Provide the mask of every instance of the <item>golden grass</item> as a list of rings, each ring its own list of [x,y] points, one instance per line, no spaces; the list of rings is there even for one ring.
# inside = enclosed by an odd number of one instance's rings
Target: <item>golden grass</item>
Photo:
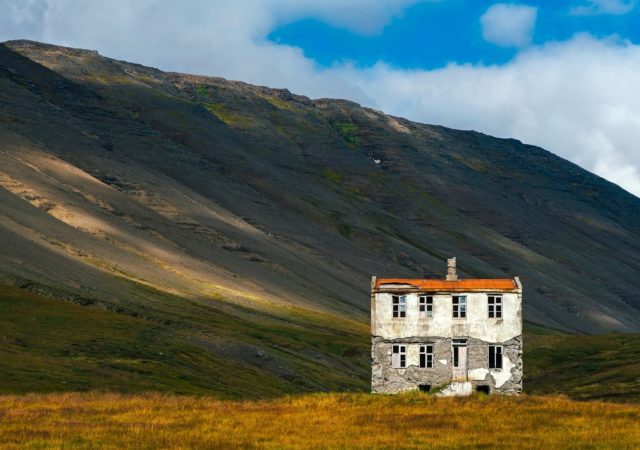
[[[594,402],[575,402],[562,397],[491,397],[440,399],[418,394],[387,396],[360,394],[318,394],[251,402],[222,401],[206,397],[188,397],[156,394],[126,395],[104,393],[62,394],[11,396],[0,396],[0,447],[5,448],[238,448],[425,448],[429,447],[444,448],[640,448],[640,406]]]

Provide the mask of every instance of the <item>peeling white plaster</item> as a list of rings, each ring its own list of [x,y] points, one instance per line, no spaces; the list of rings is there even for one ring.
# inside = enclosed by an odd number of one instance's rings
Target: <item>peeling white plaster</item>
[[[473,385],[469,382],[453,382],[443,390],[435,395],[443,397],[458,396],[467,396],[471,395],[473,391]]]
[[[480,368],[476,369],[470,370],[468,374],[469,378],[475,381],[481,381],[485,379],[487,374],[490,373],[488,369],[483,368]]]
[[[499,388],[511,379],[511,369],[515,366],[506,355],[503,355],[503,366],[502,370],[496,371],[491,371],[491,374],[495,381],[495,387]]]

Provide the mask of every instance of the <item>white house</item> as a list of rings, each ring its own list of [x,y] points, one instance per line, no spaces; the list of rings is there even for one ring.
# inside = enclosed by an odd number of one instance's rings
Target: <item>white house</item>
[[[488,393],[519,393],[522,389],[522,285],[518,277],[511,279],[457,279],[456,261],[454,257],[448,261],[448,273],[445,279],[372,279],[371,296],[372,359],[372,393],[394,393],[417,389],[428,391],[437,388],[445,395],[467,395],[476,390]]]

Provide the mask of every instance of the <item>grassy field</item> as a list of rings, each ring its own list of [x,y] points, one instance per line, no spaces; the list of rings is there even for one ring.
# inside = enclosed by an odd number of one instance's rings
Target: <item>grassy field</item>
[[[222,401],[209,398],[154,394],[132,395],[68,393],[42,395],[0,396],[0,447],[7,449],[82,448],[321,448],[589,448],[640,448],[640,407],[602,402],[579,402],[560,397],[484,397],[441,399],[418,393],[398,396],[359,394],[316,394],[261,401]]]

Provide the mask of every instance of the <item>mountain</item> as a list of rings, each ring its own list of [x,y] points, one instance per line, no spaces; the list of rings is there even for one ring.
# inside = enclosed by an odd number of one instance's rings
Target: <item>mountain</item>
[[[199,351],[203,358],[218,358],[254,374],[269,374],[278,390],[366,387],[370,277],[443,277],[446,257],[457,256],[461,277],[503,277],[518,274],[524,283],[526,321],[565,331],[588,333],[640,331],[640,199],[548,151],[513,140],[412,122],[343,100],[311,99],[288,92],[217,78],[171,73],[103,57],[96,52],[23,41],[0,44],[0,282],[51,298],[76,303],[88,314],[116,313],[148,330],[142,335],[159,337],[148,351],[155,354],[170,341]]]

